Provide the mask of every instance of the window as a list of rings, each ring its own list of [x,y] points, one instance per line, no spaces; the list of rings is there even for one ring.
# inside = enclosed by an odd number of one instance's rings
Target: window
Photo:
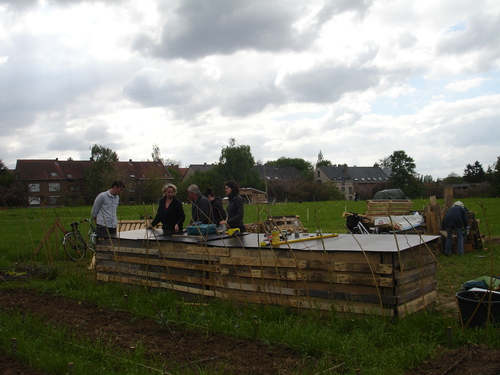
[[[53,205],[57,204],[57,199],[58,201],[59,196],[50,196],[49,199],[49,204]]]
[[[29,192],[40,192],[40,184],[38,183],[32,183],[34,184],[29,184],[28,187]]]
[[[31,197],[27,198],[29,199],[29,205],[40,205],[40,198],[38,197]]]
[[[60,183],[49,183],[49,191],[53,192],[58,191],[60,191]]]
[[[58,177],[58,174],[55,172],[51,172],[51,176],[54,177]]]

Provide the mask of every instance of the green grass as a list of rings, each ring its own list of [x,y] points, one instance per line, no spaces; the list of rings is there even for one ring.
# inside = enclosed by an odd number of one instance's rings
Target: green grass
[[[310,311],[302,312],[275,306],[243,306],[224,301],[212,301],[203,307],[182,304],[180,298],[174,293],[143,288],[129,288],[122,285],[96,282],[91,271],[87,270],[85,263],[68,262],[61,245],[62,233],[56,232],[36,255],[33,251],[58,217],[67,229],[70,222],[89,217],[90,207],[13,209],[0,211],[0,268],[10,267],[15,263],[32,264],[37,263],[56,269],[58,277],[51,279],[35,279],[15,284],[1,283],[0,288],[26,286],[64,296],[88,300],[110,308],[127,309],[133,314],[157,319],[155,305],[168,320],[204,331],[213,330],[240,337],[258,338],[267,342],[283,343],[299,349],[305,358],[314,357],[327,368],[333,356],[343,362],[348,373],[354,374],[356,369],[362,369],[362,374],[401,374],[404,368],[409,368],[430,357],[441,347],[447,346],[447,327],[453,327],[453,348],[469,343],[480,343],[500,347],[500,329],[462,329],[458,324],[456,311],[443,309],[423,312],[398,320],[371,315],[357,315]],[[128,374],[145,372],[129,363],[128,353],[117,353],[103,343],[90,343],[69,337],[62,331],[43,325],[35,317],[7,316],[0,311],[0,346],[6,351],[10,350],[10,337],[18,337],[20,344],[18,356],[33,366],[52,373],[66,373],[68,360],[79,364],[73,370],[73,374],[117,373]],[[309,202],[267,206],[249,205],[245,207],[245,223],[261,221],[270,216],[299,215],[303,225],[313,232],[320,227],[325,233],[334,232],[345,233],[343,211],[363,213],[366,209],[366,202]],[[438,255],[438,292],[452,297],[463,282],[485,275],[500,275],[498,247],[496,245],[487,244],[488,250],[449,258]],[[466,207],[475,212],[482,234],[500,237],[500,199],[464,200]],[[152,215],[156,208],[151,206],[120,206],[119,219],[137,219],[146,214]],[[413,210],[422,210],[427,201],[414,201]],[[77,352],[68,356],[68,340]],[[140,363],[146,363],[145,359],[135,356],[133,360]],[[83,368],[94,366],[91,373]],[[92,352],[94,347],[99,347],[99,353]],[[185,206],[188,217],[190,206]]]

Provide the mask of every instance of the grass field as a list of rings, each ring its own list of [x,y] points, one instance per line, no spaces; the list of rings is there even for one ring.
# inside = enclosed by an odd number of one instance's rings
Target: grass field
[[[291,314],[280,308],[265,308],[261,306],[242,313],[244,317],[257,315],[261,318],[258,338],[265,341],[284,343],[300,349],[305,357],[314,356],[321,360],[334,353],[348,358],[348,373],[355,373],[356,368],[363,367],[363,374],[400,374],[402,367],[409,367],[426,359],[447,343],[446,329],[453,326],[454,336],[453,345],[458,347],[467,343],[481,343],[500,348],[500,331],[487,328],[472,330],[461,330],[453,310],[441,309],[422,312],[398,321],[389,320],[374,316]],[[97,283],[85,265],[77,265],[67,260],[61,245],[62,232],[54,231],[36,256],[33,251],[42,241],[58,217],[68,230],[70,223],[90,216],[90,207],[42,208],[0,210],[0,268],[11,267],[14,263],[43,265],[57,270],[57,278],[52,280],[30,280],[17,284],[0,282],[0,288],[26,286],[60,295],[92,301],[104,306],[113,308],[124,293],[124,286]],[[324,233],[345,233],[345,219],[341,217],[344,211],[363,213],[366,209],[366,202],[331,201],[278,204],[270,206],[246,205],[245,210],[245,222],[250,223],[265,220],[268,216],[299,215],[302,223],[311,233],[320,228]],[[485,250],[447,258],[438,254],[438,291],[444,295],[453,296],[463,282],[485,275],[500,275],[500,261],[498,245],[486,241]],[[209,304],[202,318],[190,310],[178,317],[184,324],[201,329],[213,329],[233,335],[253,338],[255,331],[251,324],[240,324],[235,332],[234,309],[230,304],[220,303]],[[482,235],[500,237],[500,199],[463,199],[467,209],[475,212]],[[152,299],[166,310],[174,310],[177,297],[164,293],[160,294],[142,288],[125,290],[130,297],[130,311],[138,315],[155,316],[150,303]],[[25,334],[24,330],[33,331],[46,329],[27,319],[20,321],[18,317],[1,315],[0,332],[8,332],[0,341],[0,346],[6,350],[9,345],[8,338]],[[145,215],[154,215],[155,206],[121,206],[118,213],[119,219],[138,219]],[[43,348],[33,346],[33,355],[50,361],[58,353],[43,353]],[[422,210],[428,201],[414,201],[413,210]],[[85,358],[97,366],[100,358]],[[186,213],[189,218],[190,206],[186,205]]]

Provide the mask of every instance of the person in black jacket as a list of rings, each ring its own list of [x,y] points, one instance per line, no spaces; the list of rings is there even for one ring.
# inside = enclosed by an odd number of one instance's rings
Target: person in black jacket
[[[175,197],[177,190],[176,185],[170,184],[165,185],[162,190],[164,197],[160,199],[157,213],[148,229],[152,229],[154,227],[161,221],[164,235],[169,235],[176,233],[182,233],[185,216],[184,209],[180,200]]]
[[[450,255],[452,247],[453,239],[452,235],[454,231],[456,233],[457,241],[457,253],[463,256],[464,252],[464,247],[463,228],[469,229],[467,216],[465,207],[462,202],[458,201],[447,211],[443,221],[443,226],[447,233],[447,237],[445,247],[445,254],[446,256]]]
[[[235,228],[239,228],[241,233],[245,231],[245,226],[243,222],[244,214],[244,202],[243,198],[239,195],[239,185],[234,180],[230,180],[225,182],[225,192],[229,199],[229,203],[226,210],[227,214],[227,220],[220,221],[220,224],[224,224],[227,228],[231,229]]]
[[[217,226],[219,226],[221,222],[222,221],[226,219],[226,212],[225,212],[220,198],[215,196],[212,189],[211,188],[207,188],[204,193],[203,195],[210,201],[212,208],[213,223]]]

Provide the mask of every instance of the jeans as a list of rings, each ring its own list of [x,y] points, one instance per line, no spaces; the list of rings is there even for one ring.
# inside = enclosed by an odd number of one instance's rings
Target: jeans
[[[452,235],[454,230],[456,232],[457,240],[457,245],[456,249],[458,254],[463,255],[464,253],[464,243],[463,232],[462,227],[455,227],[451,226],[446,228],[447,234],[447,236],[445,248],[445,254],[450,254],[451,252],[453,240]]]
[[[108,231],[110,235],[113,234],[114,234],[118,231],[117,230],[116,228],[106,227],[105,226],[97,225],[96,228],[96,236],[99,237],[108,237]]]

